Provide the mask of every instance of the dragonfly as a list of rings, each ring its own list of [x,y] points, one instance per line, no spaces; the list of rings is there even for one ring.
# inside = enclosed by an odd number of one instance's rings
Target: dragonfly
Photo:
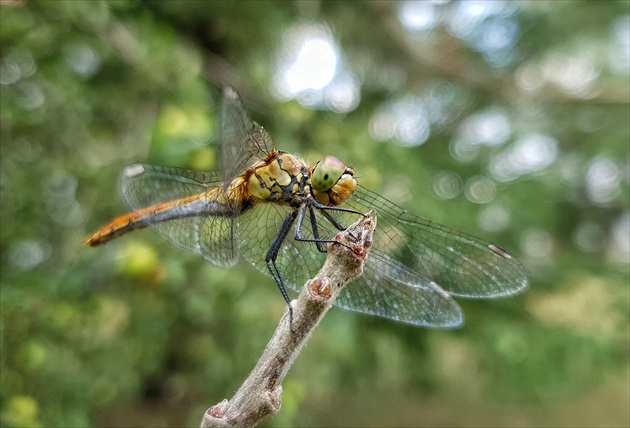
[[[527,289],[528,281],[524,268],[514,256],[500,246],[415,215],[358,184],[354,170],[334,156],[327,156],[312,166],[298,156],[276,149],[270,134],[250,118],[238,93],[232,86],[223,89],[220,119],[222,171],[207,172],[188,170],[174,167],[133,164],[124,169],[120,182],[121,195],[133,211],[115,219],[92,234],[85,243],[96,247],[135,230],[149,226],[180,247],[193,251],[218,267],[231,268],[242,257],[259,270],[273,278],[291,310],[288,288],[299,292],[304,283],[318,272],[324,261],[328,244],[337,233],[356,221],[361,214],[373,210],[378,214],[378,223],[363,274],[341,292],[334,304],[346,309],[418,326],[437,327],[460,327],[463,323],[463,313],[454,298],[494,298],[514,295]]]

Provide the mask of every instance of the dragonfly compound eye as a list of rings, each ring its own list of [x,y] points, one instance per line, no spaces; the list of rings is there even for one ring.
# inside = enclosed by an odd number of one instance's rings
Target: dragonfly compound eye
[[[337,182],[339,180],[346,169],[345,163],[333,156],[326,156],[316,165],[312,173],[311,182],[313,188],[318,192],[325,192],[331,189]]]

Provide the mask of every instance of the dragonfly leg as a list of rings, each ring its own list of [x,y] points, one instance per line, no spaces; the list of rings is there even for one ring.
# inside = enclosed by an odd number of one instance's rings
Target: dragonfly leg
[[[325,210],[321,209],[320,210],[321,214],[336,228],[340,231],[344,231],[346,228],[344,227]]]
[[[345,212],[359,215],[365,217],[365,214],[355,210],[339,207],[333,207],[321,204],[315,200],[311,200],[311,205],[319,210],[322,215],[336,228],[340,231],[344,231],[347,227],[342,226],[339,222],[330,215],[329,211]]]
[[[324,253],[328,251],[324,245],[325,244],[331,243],[336,241],[328,239],[322,239],[320,238],[315,216],[312,206],[303,205],[300,209],[299,214],[297,220],[294,238],[296,241],[307,242],[311,242],[316,244],[318,251]],[[313,233],[313,238],[305,238],[300,235],[302,225],[306,209],[310,209],[309,210],[310,219]]]
[[[363,217],[366,217],[366,214],[360,212],[352,209],[334,206],[330,206],[321,204],[321,203],[314,199],[310,199],[309,204],[314,206],[316,208],[323,211],[332,211],[345,212],[360,215]]]
[[[290,303],[291,301],[283,281],[282,276],[277,266],[276,261],[279,251],[290,230],[298,215],[298,210],[292,210],[283,223],[267,253],[265,261],[269,271],[276,283],[283,297],[289,308],[289,314],[290,324],[292,327],[293,317],[293,311]]]
[[[315,212],[313,206],[308,207],[309,211],[309,215],[314,238],[316,239],[320,239],[319,230],[318,231],[317,221],[315,216]],[[319,251],[323,253],[327,253],[327,248],[320,242],[316,242],[316,245]]]

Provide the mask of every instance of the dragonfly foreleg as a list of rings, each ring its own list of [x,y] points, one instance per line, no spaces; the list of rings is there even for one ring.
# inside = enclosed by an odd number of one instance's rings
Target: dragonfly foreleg
[[[283,297],[289,308],[289,314],[290,326],[292,326],[293,318],[293,312],[290,303],[291,301],[279,270],[276,263],[279,251],[298,215],[298,210],[292,210],[283,223],[267,253],[265,261],[269,271],[276,283]]]
[[[318,250],[323,253],[328,252],[324,244],[332,243],[337,241],[329,239],[322,239],[320,238],[316,220],[314,211],[312,206],[308,205],[305,205],[300,208],[295,231],[294,239],[297,241],[306,242],[310,242],[315,243]],[[309,213],[313,235],[313,238],[306,238],[301,236],[301,230],[304,217],[307,208],[309,209]]]
[[[313,206],[308,206],[309,211],[309,215],[314,238],[316,239],[320,239],[319,230],[318,231],[317,220],[315,214],[315,212]],[[327,252],[327,248],[320,242],[315,242],[319,252],[325,253]]]
[[[322,204],[314,200],[311,200],[311,206],[318,209],[323,216],[336,228],[340,231],[343,231],[347,228],[343,226],[328,212],[331,211],[344,212],[359,215],[365,217],[365,214],[358,211],[346,208],[338,207],[333,207]]]
[[[337,220],[330,215],[326,210],[320,209],[321,214],[336,228],[340,231],[344,231],[346,228],[340,224]]]

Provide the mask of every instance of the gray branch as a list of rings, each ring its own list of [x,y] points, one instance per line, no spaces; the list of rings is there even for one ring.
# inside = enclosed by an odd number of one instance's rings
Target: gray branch
[[[315,277],[307,282],[297,300],[291,302],[293,309],[293,325],[289,325],[288,309],[284,314],[274,334],[254,369],[232,398],[210,407],[205,413],[200,427],[253,427],[265,417],[279,411],[282,399],[282,382],[289,369],[313,331],[345,286],[362,273],[364,263],[372,243],[373,232],[376,225],[376,214],[372,211],[335,237],[335,243],[329,245],[325,264]]]

